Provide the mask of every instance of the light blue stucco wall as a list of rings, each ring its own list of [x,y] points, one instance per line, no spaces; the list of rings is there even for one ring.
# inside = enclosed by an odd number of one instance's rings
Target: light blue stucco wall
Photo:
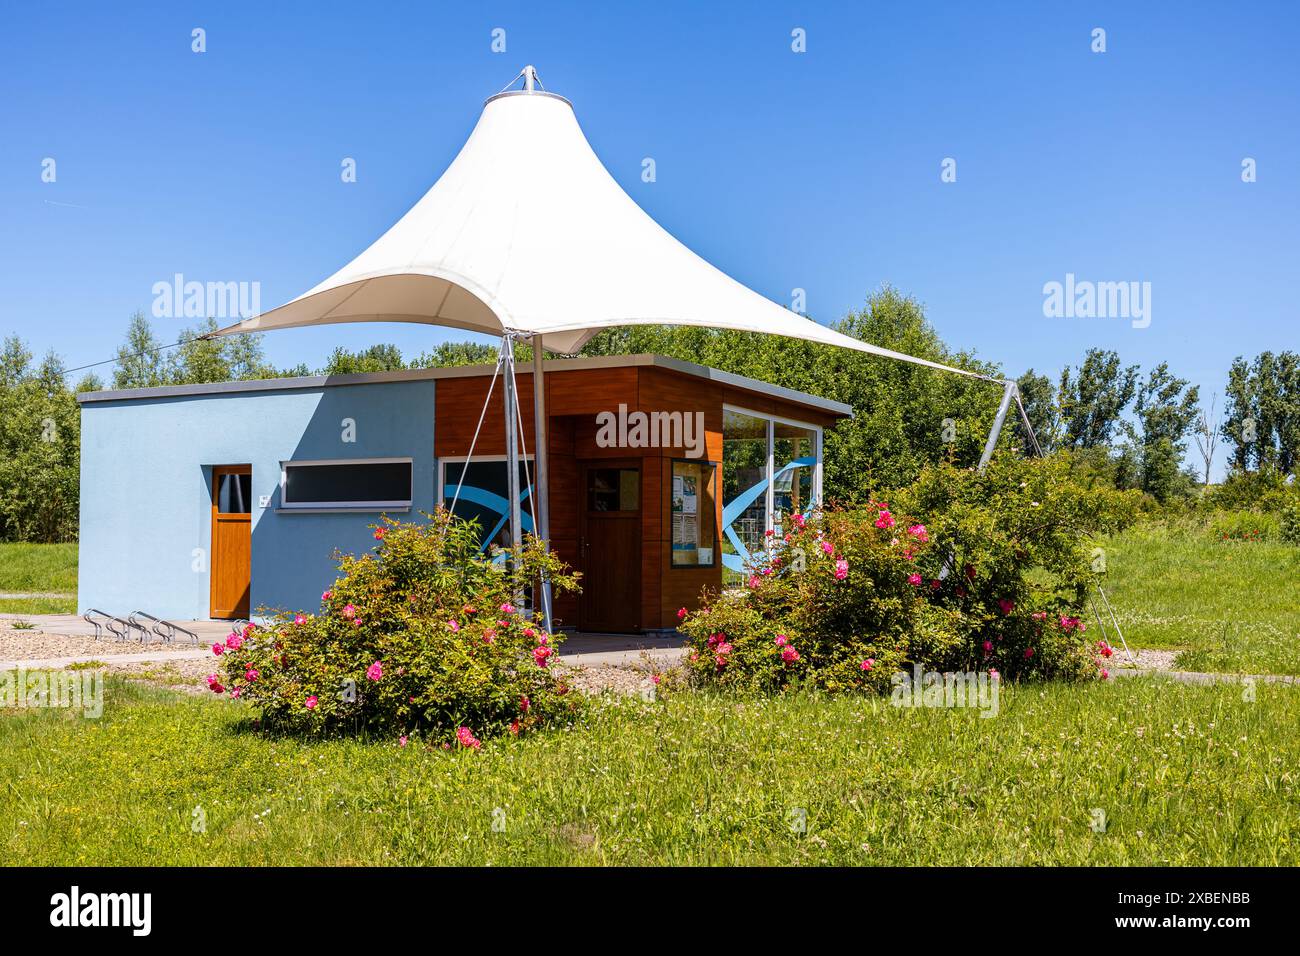
[[[139,609],[170,620],[209,618],[212,465],[252,464],[251,608],[256,618],[259,607],[316,610],[321,592],[336,576],[332,550],[361,552],[375,545],[367,526],[379,520],[376,513],[313,514],[280,512],[280,461],[388,457],[413,458],[413,512],[433,510],[435,487],[433,448],[435,381],[426,380],[84,403],[82,409],[81,504],[78,605],[82,611],[91,606],[121,616]],[[355,420],[355,442],[344,442],[343,419]],[[262,495],[270,495],[269,507],[257,507]]]

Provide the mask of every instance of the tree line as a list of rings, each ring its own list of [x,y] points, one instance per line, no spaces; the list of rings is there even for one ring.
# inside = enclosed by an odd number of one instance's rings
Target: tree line
[[[1191,383],[1175,375],[1164,361],[1146,371],[1122,363],[1116,352],[1093,349],[1054,380],[1031,369],[1016,381],[1042,452],[1070,454],[1090,479],[1143,490],[1162,503],[1192,495],[1209,477],[1218,440],[1222,439],[1231,471],[1294,470],[1300,445],[1300,356],[1288,351],[1236,359],[1229,370],[1220,422]],[[943,459],[974,466],[991,427],[1000,395],[998,384],[810,342],[729,330],[644,325],[600,332],[582,349],[582,355],[662,354],[843,402],[854,407],[854,416],[825,434],[825,485],[828,498],[848,504],[865,502],[875,490],[909,484],[925,464]],[[97,375],[84,376],[72,387],[62,360],[52,352],[37,363],[21,341],[11,336],[0,351],[0,540],[58,541],[75,539],[78,519],[80,420],[75,393],[105,387]],[[210,320],[184,332],[176,348],[159,340],[142,313],[134,314],[112,366],[111,387],[118,389],[321,374],[334,375],[495,362],[496,346],[462,342],[444,343],[407,361],[395,345],[379,344],[358,351],[336,348],[321,368],[277,368],[266,359],[260,334],[203,339],[217,324]],[[917,300],[886,286],[834,325],[841,332],[889,349],[998,378],[1000,369],[969,352],[951,349],[938,337]],[[1186,464],[1190,439],[1212,447],[1202,469]],[[1002,446],[1030,445],[1019,422],[1003,431]],[[531,349],[520,343],[516,359],[529,361]]]

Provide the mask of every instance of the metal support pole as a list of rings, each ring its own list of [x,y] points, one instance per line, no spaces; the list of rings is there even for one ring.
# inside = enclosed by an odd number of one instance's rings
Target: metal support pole
[[[990,433],[981,457],[977,471],[983,472],[991,460],[1001,431],[1004,425],[1007,414],[1016,389],[1015,381],[1006,381],[1004,392]]]
[[[548,422],[546,409],[543,358],[544,352],[541,333],[532,336],[534,412],[535,425],[534,436],[534,470],[535,492],[533,496],[533,504],[536,534],[549,546],[549,537]],[[542,593],[541,605],[544,618],[544,628],[549,633],[553,630],[552,609],[552,596],[550,582],[544,578],[541,583]]]
[[[512,547],[517,548],[522,544],[520,507],[519,464],[516,424],[516,411],[517,397],[514,370],[513,339],[509,334],[502,337],[501,359],[504,382],[504,413],[507,478],[507,495],[509,502],[509,522]]]

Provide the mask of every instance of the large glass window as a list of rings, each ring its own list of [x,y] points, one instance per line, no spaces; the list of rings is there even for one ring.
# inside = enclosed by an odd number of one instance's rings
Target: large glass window
[[[508,473],[505,460],[483,460],[477,458],[468,463],[461,461],[443,461],[442,466],[442,503],[450,509],[455,499],[454,514],[461,519],[477,521],[483,548],[495,544],[504,548],[510,548]],[[520,522],[523,533],[533,533],[532,498],[529,482],[532,476],[532,456],[519,462]]]
[[[768,472],[768,420],[738,411],[724,410],[723,423],[723,527],[722,556],[724,567],[724,583],[734,583],[743,579],[745,567],[753,554],[761,550],[766,526],[766,496]]]
[[[816,504],[820,493],[819,476],[820,433],[817,428],[738,409],[725,408],[723,422],[723,535],[721,543],[724,585],[744,582],[753,564],[762,559],[767,529],[781,534],[784,523],[794,513],[808,513]]]
[[[773,528],[777,534],[782,533],[783,524],[790,514],[806,514],[812,508],[816,458],[816,431],[811,428],[780,422],[773,422],[774,456]]]

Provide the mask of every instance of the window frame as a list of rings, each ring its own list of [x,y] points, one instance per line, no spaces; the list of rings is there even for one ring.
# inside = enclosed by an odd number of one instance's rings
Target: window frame
[[[755,410],[747,407],[723,403],[724,422],[727,411],[766,421],[767,457],[767,477],[768,485],[765,498],[766,521],[765,530],[773,530],[775,483],[774,479],[775,427],[777,423],[810,430],[814,436],[813,502],[817,507],[822,503],[823,481],[823,427],[813,423]],[[725,461],[725,443],[723,456]]]
[[[308,512],[323,513],[402,512],[411,510],[414,498],[414,458],[409,457],[384,457],[337,459],[285,460],[280,461],[280,502],[277,513],[299,513]],[[299,467],[352,465],[367,465],[371,464],[405,464],[409,466],[410,474],[408,497],[404,500],[337,501],[330,502],[288,502],[287,497],[288,469]]]

